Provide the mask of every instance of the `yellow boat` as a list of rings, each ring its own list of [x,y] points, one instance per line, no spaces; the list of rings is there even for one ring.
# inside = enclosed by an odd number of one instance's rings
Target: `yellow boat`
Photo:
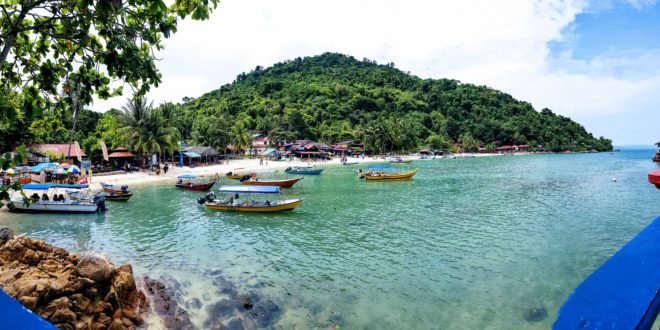
[[[223,186],[218,190],[223,193],[235,194],[227,199],[215,199],[215,195],[209,193],[204,197],[199,199],[198,203],[205,205],[209,210],[226,211],[251,212],[259,212],[264,213],[269,212],[288,211],[292,210],[301,205],[303,198],[290,199],[284,200],[248,200],[240,198],[239,193],[244,194],[279,194],[282,189],[278,186]]]
[[[409,180],[419,171],[417,169],[408,172],[400,173],[374,172],[367,172],[360,175],[366,179],[366,180],[371,181],[398,181]]]

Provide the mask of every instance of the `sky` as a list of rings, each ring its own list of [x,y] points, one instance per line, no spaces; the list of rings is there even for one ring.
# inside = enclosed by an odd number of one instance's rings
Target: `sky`
[[[167,101],[178,103],[185,96],[196,97],[232,82],[239,73],[297,57],[312,56],[327,52],[337,52],[383,63],[394,62],[397,68],[423,78],[449,78],[502,90],[520,100],[531,102],[537,110],[547,108],[577,121],[595,135],[611,138],[615,145],[648,145],[660,140],[660,5],[657,0],[426,0],[334,0],[330,1],[290,0],[223,0],[208,21],[180,21],[178,32],[165,42],[165,50],[159,53],[157,64],[163,75],[162,84],[147,96],[157,104]],[[123,105],[127,98],[119,97],[108,100],[97,100],[91,108],[100,112]]]

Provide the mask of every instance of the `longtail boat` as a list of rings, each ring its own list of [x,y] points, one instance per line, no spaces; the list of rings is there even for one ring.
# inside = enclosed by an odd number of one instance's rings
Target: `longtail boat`
[[[401,173],[393,171],[371,171],[365,172],[360,174],[360,177],[365,179],[369,181],[397,181],[410,180],[418,171],[418,169],[414,169],[416,170]]]
[[[99,211],[105,211],[105,200],[102,194],[94,194],[89,190],[88,185],[66,184],[23,184],[22,188],[25,195],[30,201],[29,204],[25,203],[22,192],[12,192],[10,199],[14,206],[13,211],[48,212],[71,213],[91,213]]]
[[[236,171],[231,171],[225,174],[225,178],[230,179],[234,179],[238,180],[242,179],[247,176],[250,177],[256,177],[256,173],[255,172],[245,171],[238,171],[234,170]]]
[[[121,186],[119,187],[111,184],[101,183],[104,192],[109,193],[113,193],[117,195],[122,194],[128,194],[132,193],[128,190],[128,185]]]
[[[407,164],[412,162],[412,160],[405,160],[399,157],[391,157],[387,159],[390,163],[395,164]]]
[[[288,179],[282,180],[263,180],[258,178],[256,179],[243,180],[240,182],[244,185],[261,186],[278,186],[284,188],[292,187],[292,186],[303,178]]]
[[[127,201],[134,195],[131,193],[124,193],[120,194],[110,193],[105,192],[104,195],[105,199],[109,201]]]
[[[293,167],[289,167],[284,171],[288,174],[292,174],[311,175],[319,175],[325,169],[316,169],[310,166],[297,166]]]
[[[199,179],[203,177],[195,175],[189,174],[185,174],[177,177],[179,179],[175,186],[177,187],[188,190],[200,191],[204,191],[208,190],[215,184],[216,180],[209,181],[204,179]]]
[[[281,200],[257,200],[241,198],[240,194],[281,194],[281,188],[277,186],[221,186],[218,191],[221,193],[228,194],[227,198],[223,199],[217,199],[213,193],[209,193],[204,197],[198,198],[198,203],[206,206],[209,210],[247,212],[257,212],[262,213],[284,211],[289,211],[294,209],[300,205],[304,199],[300,198]]]

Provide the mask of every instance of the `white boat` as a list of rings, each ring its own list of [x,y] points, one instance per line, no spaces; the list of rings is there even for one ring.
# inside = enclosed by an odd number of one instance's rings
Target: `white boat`
[[[13,192],[10,197],[16,211],[49,212],[78,213],[91,213],[99,211],[105,211],[105,201],[102,194],[98,195],[92,194],[87,185],[46,184],[27,184],[22,186],[23,191],[30,201],[27,205],[24,201],[23,195],[18,192]]]
[[[341,163],[344,165],[355,165],[359,163],[360,162],[354,161],[348,161]]]

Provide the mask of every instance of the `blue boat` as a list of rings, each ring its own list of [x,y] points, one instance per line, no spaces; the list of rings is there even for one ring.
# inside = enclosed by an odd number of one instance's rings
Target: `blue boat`
[[[319,175],[325,169],[315,169],[312,167],[290,167],[285,170],[286,173],[291,174],[314,175]]]
[[[603,265],[584,280],[573,292],[558,312],[558,317],[553,325],[553,329],[618,329],[635,330],[650,329],[660,310],[660,232],[660,218],[659,217],[610,258]]]

